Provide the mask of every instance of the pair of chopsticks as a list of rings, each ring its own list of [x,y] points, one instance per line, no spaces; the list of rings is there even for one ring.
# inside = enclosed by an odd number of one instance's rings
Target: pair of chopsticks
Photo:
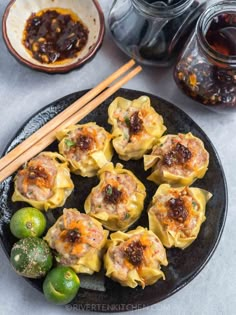
[[[126,83],[140,72],[143,69],[139,66],[132,69],[135,63],[132,59],[130,61],[121,67],[99,84],[88,92],[51,120],[3,157],[0,161],[0,182],[4,180],[18,169],[22,165],[29,160],[42,151],[54,141],[56,140],[56,132],[69,126],[77,123],[114,93]],[[113,85],[109,85],[113,83]]]

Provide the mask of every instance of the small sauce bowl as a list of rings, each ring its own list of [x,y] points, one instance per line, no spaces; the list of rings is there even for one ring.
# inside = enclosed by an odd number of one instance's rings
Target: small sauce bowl
[[[3,37],[7,47],[11,54],[19,61],[25,65],[33,69],[49,73],[66,73],[79,67],[91,58],[96,52],[100,46],[103,40],[105,28],[104,17],[100,6],[96,0],[40,0],[36,1],[28,0],[11,0],[6,9],[2,21]],[[88,29],[88,39],[84,47],[75,57],[63,60],[53,63],[42,63],[32,57],[32,56],[23,44],[23,36],[27,20],[29,19],[32,14],[47,9],[54,10],[59,8],[66,9],[71,11],[77,15],[79,19]]]

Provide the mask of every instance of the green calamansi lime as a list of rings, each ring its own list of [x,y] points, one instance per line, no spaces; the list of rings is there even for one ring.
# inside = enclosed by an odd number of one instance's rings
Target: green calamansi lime
[[[43,213],[39,210],[35,208],[30,207],[26,207],[17,211],[12,217],[10,223],[10,229],[13,235],[19,239],[29,237],[39,237],[44,233],[46,226],[46,219]]]
[[[59,266],[51,270],[47,275],[44,281],[43,286],[43,291],[45,296],[47,300],[54,303],[58,305],[64,305],[68,303],[73,300],[77,293],[79,289],[80,285],[80,281],[77,275],[71,268],[63,266]]]
[[[12,246],[10,261],[15,271],[22,276],[30,278],[40,278],[45,276],[47,272],[52,268],[53,258],[49,247],[47,243],[42,239],[34,237],[25,238],[20,240]]]

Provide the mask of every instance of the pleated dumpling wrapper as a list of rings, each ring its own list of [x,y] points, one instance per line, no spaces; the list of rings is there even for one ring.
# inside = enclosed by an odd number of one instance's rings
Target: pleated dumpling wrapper
[[[161,278],[165,279],[165,275],[161,269],[161,265],[167,266],[168,263],[165,249],[156,235],[151,231],[139,226],[135,229],[126,233],[119,231],[110,235],[111,240],[108,241],[108,249],[104,257],[104,265],[106,272],[106,276],[118,282],[123,286],[134,288],[138,285],[144,287],[155,283]]]
[[[81,213],[76,209],[63,209],[63,215],[59,217],[55,224],[50,228],[44,238],[48,243],[50,247],[56,251],[55,257],[59,265],[69,266],[74,269],[76,273],[81,273],[92,274],[99,271],[101,267],[101,260],[104,253],[103,249],[107,241],[108,231],[104,230],[102,226],[98,221],[83,213]]]
[[[136,160],[142,158],[145,153],[152,149],[153,145],[156,144],[158,139],[162,136],[166,129],[163,123],[163,118],[154,109],[150,104],[150,98],[146,96],[142,96],[132,101],[118,96],[110,105],[108,109],[109,120],[108,121],[112,126],[113,145],[120,158],[121,159],[126,161],[132,159]]]
[[[121,231],[127,230],[129,226],[133,224],[140,216],[144,205],[144,200],[146,196],[146,191],[145,187],[131,171],[124,169],[122,165],[118,163],[115,167],[112,163],[108,163],[97,173],[100,179],[100,183],[92,189],[85,202],[84,208],[86,213],[100,221],[103,225],[103,226],[112,231],[123,230]]]
[[[152,172],[148,179],[154,182],[158,185],[163,183],[167,183],[178,186],[190,186],[195,180],[204,176],[208,168],[209,160],[209,154],[206,150],[202,141],[188,132],[187,134],[167,135],[160,138],[156,146],[154,146],[151,155],[144,155],[144,168],[146,170],[152,167]]]
[[[71,171],[76,174],[85,177],[91,177],[96,175],[98,170],[104,166],[108,162],[112,159],[113,152],[111,142],[111,136],[104,128],[97,125],[93,122],[81,125],[74,125],[67,128],[61,131],[57,132],[56,136],[59,141],[59,151],[67,160],[69,164]]]
[[[73,183],[70,177],[70,171],[64,157],[57,153],[51,152],[41,152],[41,153],[29,161],[22,169],[18,170],[15,180],[15,189],[12,197],[12,201],[22,201],[27,203],[38,209],[47,211],[47,210],[63,206],[67,198],[71,193],[74,187]]]
[[[212,194],[205,190],[199,188],[187,187],[182,187],[174,188],[167,184],[160,185],[152,199],[152,201],[148,210],[149,227],[160,239],[164,246],[168,248],[173,247],[184,249],[190,245],[197,237],[199,233],[202,223],[206,220],[205,213],[206,205],[208,201],[212,196]]]

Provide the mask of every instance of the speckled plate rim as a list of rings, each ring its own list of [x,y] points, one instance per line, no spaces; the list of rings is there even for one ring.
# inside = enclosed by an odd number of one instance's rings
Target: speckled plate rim
[[[100,5],[97,0],[92,0],[98,12],[99,18],[99,22],[100,28],[97,41],[92,46],[87,55],[73,64],[63,66],[55,68],[44,67],[44,66],[34,64],[28,61],[21,57],[11,44],[9,38],[7,34],[6,23],[10,10],[13,5],[17,0],[11,0],[7,6],[3,15],[2,20],[2,35],[5,42],[8,50],[13,57],[22,64],[28,67],[41,72],[45,72],[51,74],[67,73],[78,68],[88,61],[92,56],[96,54],[102,43],[104,38],[105,32],[105,21],[103,12]]]
[[[206,134],[196,122],[187,114],[181,109],[172,103],[156,95],[131,89],[126,89],[122,88],[117,92],[126,92],[130,93],[135,92],[142,93],[142,94],[159,100],[167,105],[170,105],[175,108],[175,111],[182,115],[186,116],[189,120],[194,122],[196,129],[198,129],[206,139],[211,146],[221,170],[222,175],[224,192],[225,196],[224,205],[224,213],[221,226],[216,239],[206,259],[202,261],[197,270],[193,274],[189,276],[187,280],[162,298],[157,301],[153,301],[153,299],[146,299],[145,303],[134,305],[133,306],[132,301],[127,307],[122,304],[112,304],[109,308],[104,307],[104,303],[96,304],[96,308],[94,308],[94,305],[88,305],[82,303],[78,305],[73,304],[73,300],[69,305],[69,310],[73,310],[73,307],[76,306],[74,309],[78,311],[85,311],[100,312],[109,313],[126,312],[134,310],[138,310],[158,303],[164,300],[173,295],[179,291],[192,281],[205,267],[212,257],[219,243],[225,226],[228,210],[228,191],[226,179],[221,161],[217,152],[214,146],[209,138]],[[82,90],[67,95],[60,98],[43,107],[36,112],[32,115],[25,121],[5,147],[1,156],[2,157],[7,153],[10,145],[14,140],[23,130],[25,125],[26,125],[36,116],[41,112],[45,110],[49,107],[69,98],[79,93],[79,98],[80,97],[90,90]],[[36,284],[37,283],[30,281],[33,279],[23,278],[25,280],[38,291],[42,293],[42,292]],[[0,243],[2,248],[8,259],[10,258],[8,253],[5,247],[0,232]],[[11,181],[11,176],[4,181]],[[114,305],[114,309],[112,308]]]

